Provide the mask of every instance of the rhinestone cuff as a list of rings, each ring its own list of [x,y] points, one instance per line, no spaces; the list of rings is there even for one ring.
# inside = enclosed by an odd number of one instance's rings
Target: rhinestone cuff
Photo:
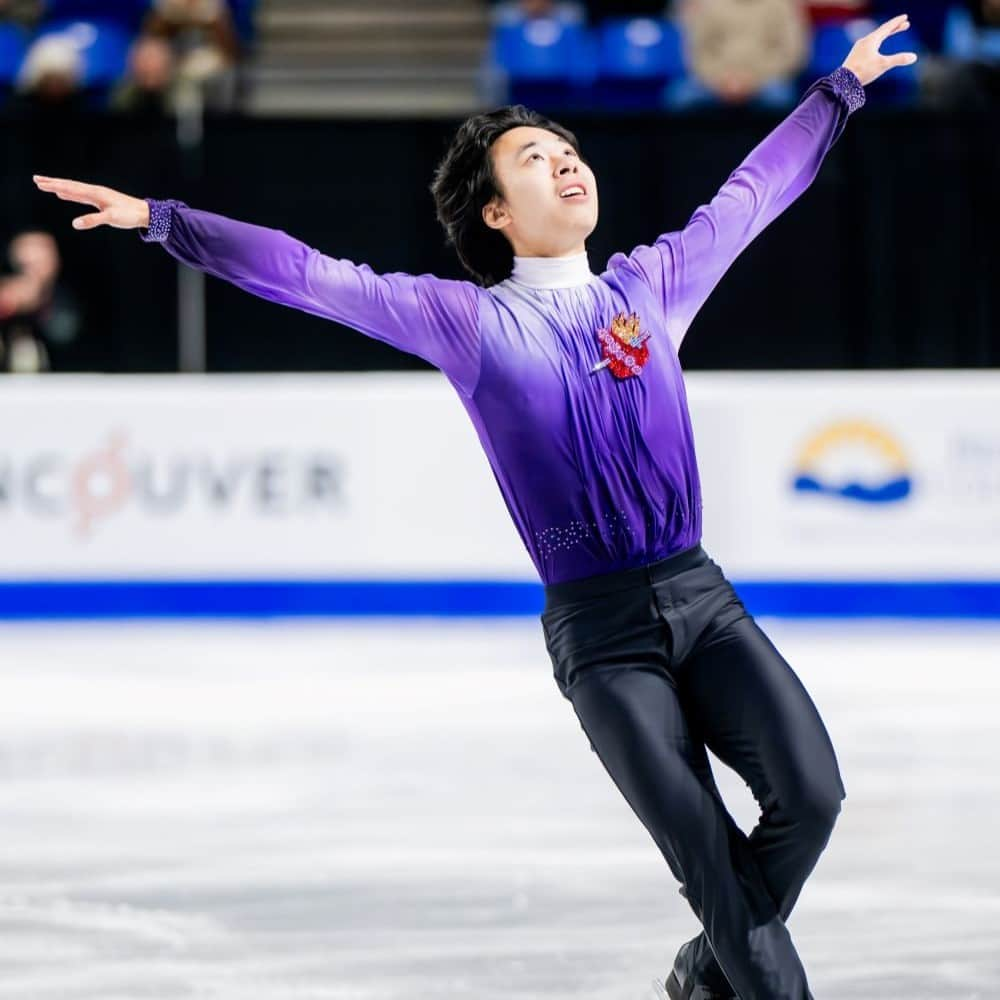
[[[849,114],[859,109],[865,104],[866,98],[865,90],[858,77],[850,70],[841,65],[829,75],[828,79],[835,93],[844,101],[847,106]]]
[[[149,207],[150,219],[148,228],[139,228],[139,235],[144,242],[163,242],[167,240],[171,230],[173,207],[182,203],[170,200],[145,199]]]

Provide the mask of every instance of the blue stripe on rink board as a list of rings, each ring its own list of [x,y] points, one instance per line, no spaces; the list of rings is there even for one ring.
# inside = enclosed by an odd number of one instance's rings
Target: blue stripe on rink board
[[[543,592],[539,583],[512,581],[428,581],[342,580],[310,581],[227,580],[121,581],[91,580],[87,581],[0,581],[0,619],[256,618],[283,616],[445,616],[478,617],[539,615],[543,605]],[[734,581],[734,586],[752,615],[794,617],[837,617],[1000,618],[1000,581],[847,582],[843,581]]]

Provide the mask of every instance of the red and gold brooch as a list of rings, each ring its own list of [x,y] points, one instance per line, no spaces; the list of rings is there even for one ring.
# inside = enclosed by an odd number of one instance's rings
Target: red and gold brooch
[[[616,377],[620,379],[639,374],[641,369],[648,359],[648,347],[644,345],[650,336],[650,332],[641,332],[639,316],[635,312],[627,316],[623,313],[618,313],[613,319],[609,329],[602,328],[597,333],[604,360],[596,364],[590,371],[594,373],[607,366]]]

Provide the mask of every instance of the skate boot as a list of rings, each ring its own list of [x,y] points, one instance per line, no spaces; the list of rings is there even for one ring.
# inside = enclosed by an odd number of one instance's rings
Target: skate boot
[[[709,950],[700,955],[695,953],[696,938],[682,945],[674,961],[673,967],[666,979],[663,991],[670,1000],[739,1000],[724,977],[720,982],[706,982],[699,978],[706,963],[711,954]]]

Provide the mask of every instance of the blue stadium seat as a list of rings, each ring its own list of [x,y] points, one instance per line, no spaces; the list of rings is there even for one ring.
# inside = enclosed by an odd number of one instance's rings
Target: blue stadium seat
[[[669,19],[638,18],[608,18],[600,27],[600,76],[625,77],[640,79],[658,78],[665,79],[680,75],[685,71],[682,49],[682,35],[677,26]]]
[[[493,32],[491,49],[495,63],[509,77],[508,98],[511,102],[537,106],[566,108],[578,105],[594,77],[595,55],[595,41],[585,26],[577,22],[566,22],[553,18],[537,18],[497,25]]]
[[[0,24],[0,88],[7,88],[11,87],[16,78],[28,46],[28,37],[26,32],[14,24]]]
[[[814,33],[810,60],[804,75],[814,78],[828,74],[841,65],[856,40],[848,29],[848,22],[825,24],[818,26]]]
[[[537,18],[501,26],[497,29],[495,51],[500,65],[512,78],[539,80],[567,80],[581,77],[580,59],[585,43],[586,28],[579,24],[562,22],[552,18]]]
[[[83,86],[89,88],[109,86],[121,78],[126,69],[128,53],[132,38],[131,34],[118,23],[104,20],[61,20],[48,22],[38,30],[37,38],[53,34],[68,34],[74,39],[83,57],[84,69]]]
[[[994,27],[979,29],[978,57],[983,60],[1000,64],[1000,28]]]
[[[245,43],[253,40],[256,33],[255,17],[258,4],[258,0],[228,0],[237,32]]]
[[[946,55],[956,59],[967,60],[981,60],[989,62],[1000,62],[1000,28],[982,28],[976,25],[970,12],[962,6],[956,5],[949,8],[943,33],[943,49]]]
[[[144,16],[151,5],[152,0],[46,0],[43,10],[43,21],[48,22],[55,22],[71,20],[94,20],[115,22],[133,31],[138,29]]]
[[[598,79],[595,88],[596,103],[606,108],[656,108],[662,106],[665,83],[684,75],[683,40],[678,27],[668,19],[638,18],[608,18],[599,27]]]
[[[970,59],[975,57],[978,44],[976,25],[970,12],[964,8],[956,5],[950,8],[946,20],[943,36],[943,48],[946,55],[958,59]]]

